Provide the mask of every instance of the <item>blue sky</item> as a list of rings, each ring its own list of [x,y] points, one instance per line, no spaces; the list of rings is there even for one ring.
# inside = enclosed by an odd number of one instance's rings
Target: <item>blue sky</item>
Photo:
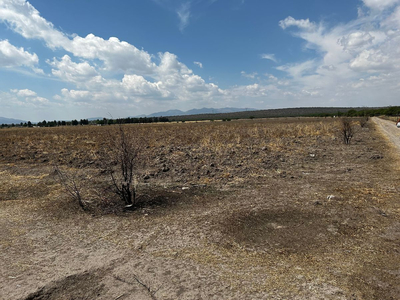
[[[76,119],[100,116],[126,117],[170,109],[185,110],[204,107],[248,107],[260,109],[314,106],[378,106],[399,105],[400,83],[400,0],[340,0],[332,1],[310,0],[284,0],[276,1],[254,0],[156,0],[141,1],[71,0],[0,0],[0,116],[34,121],[56,119]]]

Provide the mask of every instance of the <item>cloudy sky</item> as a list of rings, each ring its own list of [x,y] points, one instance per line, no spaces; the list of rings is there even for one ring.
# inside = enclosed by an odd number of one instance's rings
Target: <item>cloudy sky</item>
[[[0,116],[34,121],[100,117],[104,116],[125,117],[172,109],[185,110],[204,107],[247,107],[260,109],[314,106],[383,106],[400,105],[400,0],[338,0],[332,1],[310,0],[154,0],[140,1],[117,0],[0,0]]]

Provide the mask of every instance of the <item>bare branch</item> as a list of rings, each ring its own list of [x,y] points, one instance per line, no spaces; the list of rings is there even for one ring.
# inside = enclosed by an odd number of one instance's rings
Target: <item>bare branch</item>
[[[82,209],[85,210],[87,209],[85,202],[82,200],[81,193],[81,186],[78,184],[75,176],[71,176],[66,173],[61,171],[58,166],[55,166],[55,170],[61,183],[69,195],[78,202]]]
[[[350,144],[352,138],[353,138],[355,131],[354,125],[352,123],[351,119],[346,118],[342,118],[341,121],[341,123],[340,132],[343,139],[343,141],[346,145]]]

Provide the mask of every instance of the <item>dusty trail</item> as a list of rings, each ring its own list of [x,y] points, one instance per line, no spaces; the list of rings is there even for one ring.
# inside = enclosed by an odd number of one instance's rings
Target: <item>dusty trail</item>
[[[374,117],[372,119],[381,129],[384,134],[396,147],[400,152],[400,129],[396,127],[396,125],[394,122]]]

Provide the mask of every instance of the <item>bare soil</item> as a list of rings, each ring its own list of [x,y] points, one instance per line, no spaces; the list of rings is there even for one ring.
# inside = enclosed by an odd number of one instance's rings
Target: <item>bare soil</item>
[[[378,124],[380,129],[384,134],[397,149],[400,149],[400,129],[396,127],[396,122],[394,122],[390,120],[386,120],[379,118],[373,118],[373,121],[377,124]]]
[[[96,160],[97,153],[102,146],[104,128],[8,129],[0,132],[0,299],[42,300],[63,299],[367,299],[400,299],[400,170],[398,151],[385,137],[376,120],[361,128],[355,120],[356,134],[350,145],[343,145],[337,129],[340,123],[334,119],[293,119],[272,120],[132,126],[136,133],[144,136],[143,165],[140,169],[139,196],[140,204],[136,210],[126,212],[116,199],[90,197],[91,211],[85,212],[65,193],[54,172],[54,164],[72,172],[80,172],[88,195],[95,193],[89,188],[92,182],[104,182]]]

